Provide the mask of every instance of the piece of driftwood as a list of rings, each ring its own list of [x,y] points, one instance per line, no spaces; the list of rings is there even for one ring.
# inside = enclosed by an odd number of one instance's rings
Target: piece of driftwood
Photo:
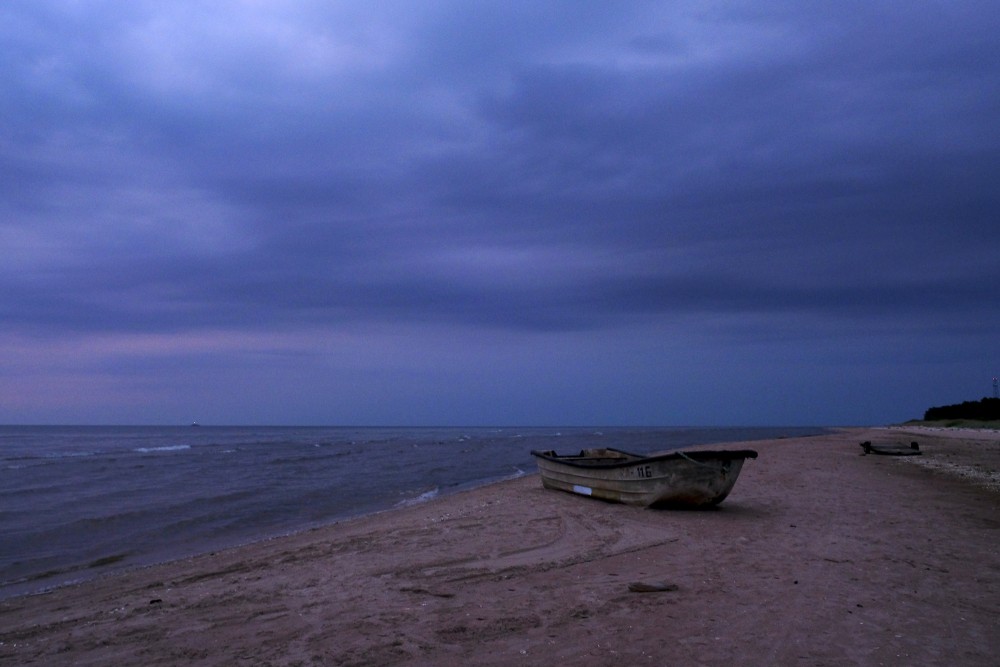
[[[680,590],[678,585],[664,582],[637,582],[628,583],[628,591],[633,592],[645,593],[652,592],[668,592]]]

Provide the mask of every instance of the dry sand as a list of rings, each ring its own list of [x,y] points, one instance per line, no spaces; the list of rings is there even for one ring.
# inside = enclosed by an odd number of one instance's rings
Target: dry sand
[[[761,457],[748,462],[731,496],[715,511],[648,511],[544,490],[535,475],[419,505],[237,549],[216,553],[0,603],[0,665],[423,665],[998,665],[1000,656],[1000,493],[987,481],[957,473],[970,468],[988,477],[1000,472],[1000,434],[854,429],[827,436],[751,443]],[[862,456],[859,441],[907,442],[920,441],[924,457]],[[662,592],[630,592],[634,582],[667,584]]]

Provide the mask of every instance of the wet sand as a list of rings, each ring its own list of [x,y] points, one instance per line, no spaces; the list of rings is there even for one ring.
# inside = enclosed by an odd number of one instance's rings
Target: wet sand
[[[726,445],[757,449],[760,458],[748,462],[729,499],[713,511],[646,511],[542,489],[536,475],[287,537],[114,576],[37,595],[0,602],[0,665],[665,665],[996,665],[1000,649],[1000,502],[1000,435],[995,431],[964,433],[895,429],[852,429],[825,436]],[[862,456],[859,441],[921,443],[922,457]],[[632,592],[635,583],[663,585],[658,592]]]

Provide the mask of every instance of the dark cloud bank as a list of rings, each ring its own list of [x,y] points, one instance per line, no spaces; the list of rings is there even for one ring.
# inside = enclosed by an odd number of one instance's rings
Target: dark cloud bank
[[[157,399],[122,409],[122,419],[169,421],[192,407],[178,399],[206,361],[176,341],[199,336],[285,336],[276,361],[246,370],[244,349],[210,346],[232,383],[274,381],[271,421],[445,423],[500,421],[691,423],[882,421],[918,416],[927,405],[974,397],[997,369],[1000,136],[1000,50],[991,29],[1000,18],[996,3],[626,3],[582,9],[578,3],[404,3],[372,10],[362,3],[288,5],[33,2],[0,7],[3,94],[0,109],[0,234],[6,266],[0,270],[0,310],[7,335],[45,359],[47,348],[83,340],[156,339],[168,361]],[[287,363],[285,354],[308,356],[399,408],[291,407],[309,391],[329,391],[332,384]],[[7,393],[54,386],[61,372],[53,363],[9,362]],[[5,421],[87,419],[86,405],[61,410],[40,399],[0,413]],[[102,356],[103,386],[131,387],[149,369],[116,355],[113,341]],[[221,420],[250,421],[269,393],[263,389],[214,413]],[[345,331],[353,336],[350,373],[319,343]],[[435,362],[415,376],[383,362],[390,337],[399,355]],[[779,388],[768,403],[732,398],[729,383]],[[432,407],[403,396],[459,394],[463,383],[481,397]],[[73,386],[88,387],[89,362],[77,360]],[[440,352],[442,339],[482,354]],[[843,397],[846,386],[868,388]]]

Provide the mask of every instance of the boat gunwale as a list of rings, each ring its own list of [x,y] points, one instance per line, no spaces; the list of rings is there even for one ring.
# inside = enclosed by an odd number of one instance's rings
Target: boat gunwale
[[[531,455],[550,462],[583,469],[612,469],[672,460],[693,460],[700,463],[705,461],[714,460],[756,459],[758,455],[755,450],[710,450],[676,451],[650,456],[636,454],[613,448],[599,448],[600,450],[617,453],[630,458],[622,460],[610,460],[606,462],[595,462],[596,457],[587,457],[583,449],[579,454],[567,455],[560,455],[551,450],[531,450]]]

